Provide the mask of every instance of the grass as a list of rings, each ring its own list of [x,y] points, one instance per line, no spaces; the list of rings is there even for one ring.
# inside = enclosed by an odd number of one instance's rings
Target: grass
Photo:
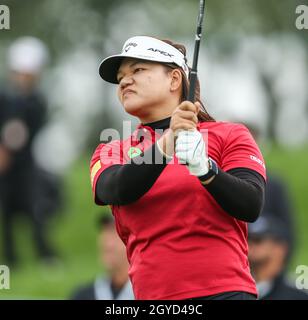
[[[59,261],[52,265],[40,263],[36,257],[31,239],[31,230],[26,221],[20,219],[16,225],[17,243],[21,264],[19,268],[11,270],[10,284],[11,290],[0,290],[0,298],[13,299],[64,299],[68,298],[76,286],[91,280],[101,269],[98,262],[96,247],[96,236],[97,232],[95,222],[98,216],[108,208],[97,207],[93,203],[90,187],[88,163],[90,154],[79,160],[74,164],[65,179],[66,204],[62,211],[51,221],[50,230],[50,237],[60,256]],[[297,225],[298,244],[290,268],[290,275],[296,277],[295,271],[296,265],[308,265],[308,252],[307,248],[308,238],[307,228],[308,224],[308,198],[306,194],[308,189],[308,181],[306,176],[308,159],[308,148],[290,150],[279,148],[273,148],[265,157],[268,168],[282,176],[287,184],[294,200]],[[0,260],[3,255],[0,250]]]

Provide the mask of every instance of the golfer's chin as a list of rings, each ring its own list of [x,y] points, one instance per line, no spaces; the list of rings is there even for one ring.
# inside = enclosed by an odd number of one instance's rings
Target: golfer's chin
[[[144,105],[135,99],[126,99],[123,104],[125,111],[129,114],[137,117],[144,113]]]

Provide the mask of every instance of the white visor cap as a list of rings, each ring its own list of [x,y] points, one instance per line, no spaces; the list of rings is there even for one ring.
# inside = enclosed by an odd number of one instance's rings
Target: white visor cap
[[[42,69],[48,61],[49,57],[48,49],[42,41],[37,38],[31,37],[21,37],[16,40],[10,47],[8,51],[8,64],[9,68],[13,71],[25,73],[36,74],[40,73]]]
[[[116,84],[118,83],[117,77],[117,73],[121,63],[124,58],[133,58],[164,63],[173,63],[182,68],[188,79],[189,75],[189,69],[185,61],[184,55],[178,50],[174,47],[160,40],[156,39],[152,37],[144,36],[136,36],[128,39],[125,43],[122,49],[122,53],[105,58],[101,63],[99,67],[99,73],[103,80]]]

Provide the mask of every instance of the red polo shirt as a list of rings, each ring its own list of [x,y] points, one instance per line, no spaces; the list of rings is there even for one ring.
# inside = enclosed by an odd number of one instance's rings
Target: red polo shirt
[[[133,286],[136,299],[185,299],[216,294],[231,291],[241,291],[257,294],[255,283],[250,273],[248,259],[247,224],[232,217],[222,209],[208,191],[202,186],[197,177],[190,175],[186,166],[178,164],[176,157],[165,168],[150,190],[134,203],[122,206],[114,205],[112,210],[115,217],[117,230],[127,249],[127,254],[130,265],[129,273]],[[220,122],[200,122],[198,128],[207,142],[209,156],[214,159],[223,171],[241,167],[254,170],[266,178],[264,162],[258,147],[246,127],[239,124]],[[94,195],[97,180],[101,172],[113,164],[122,164],[128,162],[132,153],[148,149],[153,144],[152,128],[139,126],[151,134],[143,142],[131,148],[131,139],[98,145],[91,161],[91,176]],[[137,130],[133,134],[133,141],[136,137]]]

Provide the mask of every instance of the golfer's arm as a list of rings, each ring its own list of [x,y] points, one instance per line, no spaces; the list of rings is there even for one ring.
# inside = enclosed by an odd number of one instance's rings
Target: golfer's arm
[[[254,222],[258,217],[263,207],[265,190],[265,182],[263,177],[255,171],[245,168],[237,168],[226,172],[219,170],[218,174],[210,184],[204,186],[206,189],[213,197],[220,206],[231,216],[243,221],[250,222]]]
[[[131,203],[137,200],[147,192],[153,185],[164,169],[167,163],[167,160],[161,156],[160,163],[157,163],[155,156],[160,155],[160,153],[155,142],[151,148],[144,152],[144,154],[132,159],[132,163],[123,165],[114,165],[104,170],[98,179],[96,186],[96,192],[95,196],[100,202],[111,205],[123,205]],[[142,162],[142,164],[137,164]]]

